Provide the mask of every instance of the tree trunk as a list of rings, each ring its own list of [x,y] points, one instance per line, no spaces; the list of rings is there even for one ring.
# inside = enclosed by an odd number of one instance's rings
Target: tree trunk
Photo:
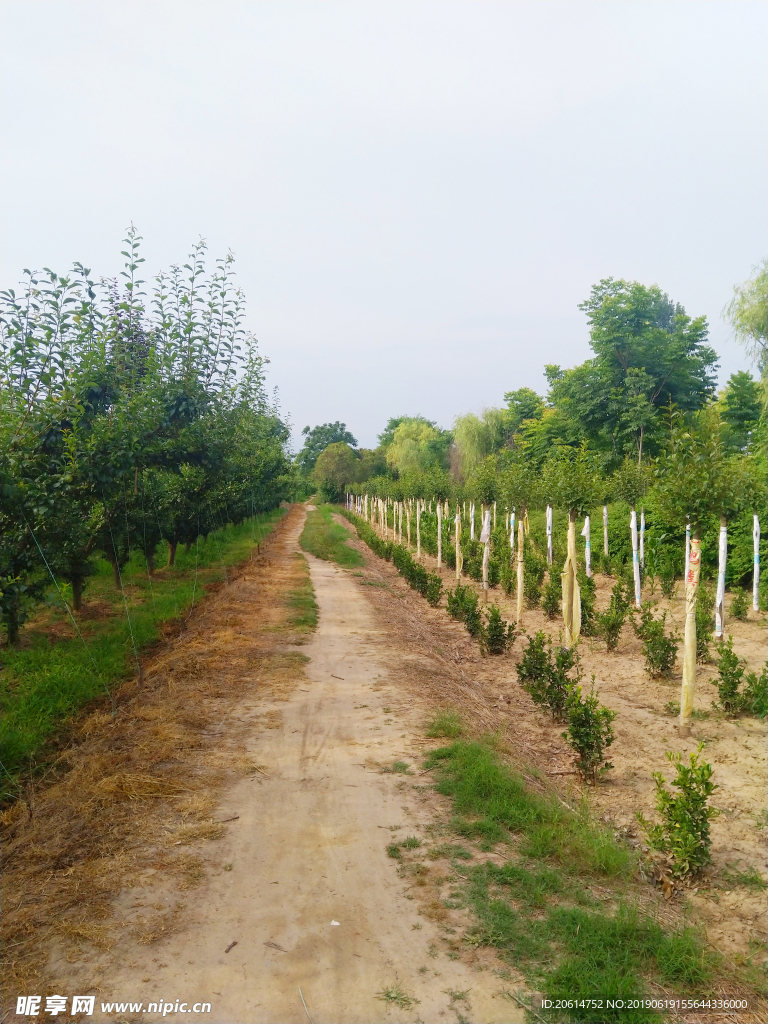
[[[524,516],[521,509],[521,515],[518,522],[517,574],[517,594],[516,621],[519,627],[522,625],[523,619],[524,595]]]
[[[753,611],[759,611],[759,589],[760,567],[760,524],[758,515],[754,513],[753,518]]]
[[[638,547],[638,539],[637,516],[635,508],[633,507],[631,513],[630,523],[633,567],[633,574],[636,608],[641,609],[641,590],[640,571]]]
[[[608,520],[608,505],[603,505],[603,533],[604,555],[609,556]]]
[[[114,553],[108,553],[108,560],[109,560],[113,570],[113,579],[116,590],[122,590],[122,587],[120,571],[116,556]]]
[[[714,636],[718,639],[722,638],[724,630],[724,602],[727,556],[727,520],[725,516],[720,516],[720,524],[718,554],[718,576],[715,606],[716,624]]]
[[[591,556],[591,527],[590,516],[586,515],[582,534],[585,538],[585,570],[587,577],[592,577]]]
[[[462,568],[461,533],[461,515],[458,506],[454,520],[455,528],[455,559],[456,563],[455,570],[455,576],[457,583],[460,582]]]
[[[185,554],[189,555],[192,545],[193,541],[189,541],[185,542]]]
[[[71,580],[73,599],[73,607],[74,611],[79,612],[82,606],[82,597],[84,582],[83,578],[74,578]]]
[[[175,563],[176,554],[177,548],[177,541],[168,541],[168,552],[167,567],[172,567]]]
[[[576,514],[575,510],[569,510],[569,519],[567,539],[567,555],[563,571],[561,575],[562,585],[564,629],[564,645],[569,648],[577,640],[580,633],[581,617],[580,596],[576,574],[577,559],[576,554]]]
[[[416,557],[420,560],[421,556],[421,541],[420,526],[421,504],[420,499],[417,499],[416,510],[416,524],[417,546],[417,553]]]
[[[690,524],[686,524],[685,543],[685,552],[684,575],[684,585],[688,578],[690,565],[691,533]]]
[[[442,561],[442,503],[438,501],[436,510],[437,520],[437,565],[438,571],[441,567]]]
[[[553,511],[551,505],[547,505],[546,510],[546,526],[547,548],[547,565],[550,566],[553,564]]]
[[[700,533],[697,528],[691,540],[689,566],[685,584],[685,601],[686,611],[684,641],[684,655],[680,707],[679,736],[684,737],[690,736],[690,723],[694,702],[696,678],[696,625],[695,610],[700,577],[701,559],[701,548]]]
[[[155,571],[155,556],[154,551],[146,555],[147,568],[149,576],[153,575]]]
[[[5,617],[8,642],[9,646],[16,645],[19,639],[19,619],[18,602],[14,600],[10,608],[9,608]]]

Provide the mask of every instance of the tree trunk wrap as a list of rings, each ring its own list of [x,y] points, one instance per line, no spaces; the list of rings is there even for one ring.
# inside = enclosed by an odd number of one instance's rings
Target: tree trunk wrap
[[[436,511],[437,515],[437,568],[440,569],[442,564],[442,503],[438,502]]]
[[[591,556],[591,531],[590,516],[585,516],[584,526],[581,534],[585,539],[585,570],[587,577],[592,577]]]
[[[511,559],[513,559],[515,547],[515,522],[516,518],[515,511],[512,511],[510,515],[510,543]]]
[[[409,550],[411,545],[411,506],[409,501],[406,505],[406,525],[407,543]]]
[[[631,512],[630,522],[633,568],[633,574],[635,598],[635,607],[641,609],[641,595],[640,568],[638,548],[638,532],[637,515],[634,508]]]
[[[461,515],[457,507],[457,510],[454,521],[455,527],[455,551],[456,559],[455,576],[457,583],[460,581],[463,564],[463,560],[461,548]]]
[[[473,501],[470,504],[470,540],[473,541],[475,540],[475,507]]]
[[[603,505],[603,535],[604,555],[609,556],[608,520],[608,505]]]
[[[759,589],[760,567],[760,524],[758,515],[754,513],[753,518],[753,611],[759,611]]]
[[[639,547],[639,556],[640,564],[644,566],[645,560],[645,513],[644,508],[641,509],[640,522]]]
[[[495,530],[497,526],[497,503],[498,502],[494,501],[493,506],[493,529]]]
[[[690,735],[690,720],[693,709],[696,678],[696,628],[695,609],[700,578],[701,558],[701,544],[699,531],[696,530],[691,540],[689,567],[686,577],[685,598],[686,611],[684,641],[684,654],[680,706],[680,722],[679,727],[680,735],[685,736]]]
[[[484,595],[487,603],[488,581],[488,572],[490,553],[491,523],[491,510],[489,509],[484,511],[483,523],[480,540],[484,545],[482,565],[482,575]]]
[[[550,566],[553,564],[553,511],[551,505],[547,505],[546,510],[546,526],[547,548],[547,565]]]
[[[420,526],[421,504],[420,500],[417,499],[416,510],[416,527],[417,549],[417,559],[420,559],[421,555],[421,543]]]
[[[718,550],[718,576],[715,606],[716,625],[715,630],[715,638],[722,638],[724,629],[724,601],[727,559],[727,519],[721,515],[720,524]]]
[[[566,561],[561,575],[564,625],[564,645],[569,648],[580,636],[581,616],[580,590],[576,576],[577,559],[576,554],[576,513],[571,511],[569,517]]]
[[[690,567],[691,534],[690,524],[686,524],[685,543],[685,558],[684,577],[684,581],[687,581]]]
[[[521,514],[518,524],[517,570],[517,597],[516,620],[517,624],[521,626],[523,619],[524,595],[524,519]]]

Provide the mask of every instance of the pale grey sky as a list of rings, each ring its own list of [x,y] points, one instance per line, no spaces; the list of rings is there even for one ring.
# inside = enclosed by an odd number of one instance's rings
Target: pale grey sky
[[[574,365],[590,355],[585,319],[576,306],[600,278],[613,275],[658,284],[693,315],[707,313],[724,378],[747,363],[719,315],[733,288],[766,253],[766,2],[483,2],[398,2],[100,0],[93,2],[2,0],[2,171],[0,287],[13,286],[25,266],[65,269],[76,259],[104,275],[118,272],[123,229],[133,220],[142,235],[149,273],[181,260],[200,235],[207,239],[212,257],[234,250],[252,328],[271,362],[269,379],[296,427],[342,418],[362,443],[371,446],[389,415],[421,413],[448,427],[456,414],[501,402],[504,391],[527,385],[544,393],[543,364]]]

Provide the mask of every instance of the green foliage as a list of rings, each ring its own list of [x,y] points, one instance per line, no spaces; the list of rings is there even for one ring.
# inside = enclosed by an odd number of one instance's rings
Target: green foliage
[[[589,696],[582,697],[582,688],[578,685],[572,685],[569,690],[566,706],[568,729],[562,734],[578,755],[577,767],[584,781],[596,784],[598,777],[614,766],[604,758],[604,751],[614,742],[614,733],[611,725],[617,714],[601,705],[594,690],[594,675],[592,681],[592,688]]]
[[[471,587],[457,583],[454,591],[448,591],[447,604],[449,614],[455,619],[463,621],[470,635],[479,640],[483,634],[483,625],[481,615],[478,606],[478,596]]]
[[[568,717],[566,709],[571,687],[579,681],[580,675],[577,655],[573,649],[562,647],[553,648],[551,639],[541,631],[529,638],[517,668],[518,680],[536,703],[547,708],[556,720],[564,720]]]
[[[333,423],[326,423],[312,428],[305,426],[301,432],[305,439],[303,447],[296,457],[296,462],[302,474],[307,477],[311,474],[320,455],[329,445],[340,443],[353,448],[357,448],[357,441],[354,437],[346,428],[346,424],[337,421]]]
[[[653,611],[654,606],[649,602],[643,602],[639,623],[633,611],[633,624],[636,635],[642,640],[646,670],[652,678],[669,676],[674,666],[681,638],[679,634],[674,631],[667,634],[665,628],[667,613],[663,612],[660,619],[654,618]]]
[[[588,513],[592,507],[598,503],[602,495],[603,487],[600,459],[583,444],[576,450],[569,447],[554,447],[548,456],[543,468],[542,479],[542,491],[547,501],[569,511],[572,515],[583,515]]]
[[[764,719],[768,714],[768,665],[764,668],[760,676],[752,672],[746,672],[746,661],[739,659],[733,650],[733,638],[729,635],[727,641],[721,640],[717,645],[718,689],[719,707],[728,714],[745,714]]]
[[[551,572],[544,591],[541,604],[549,619],[554,620],[557,616],[561,614],[562,592],[562,585],[556,574]]]
[[[580,589],[581,607],[581,635],[587,637],[594,636],[596,630],[595,609],[594,611],[596,588],[594,577],[587,576],[584,566],[578,566],[577,577]]]
[[[493,655],[503,654],[511,647],[516,636],[516,631],[514,625],[507,622],[501,618],[500,610],[493,604],[487,612],[487,619],[483,634],[483,647],[486,652]]]
[[[753,268],[754,276],[742,285],[734,288],[734,297],[725,312],[734,329],[737,338],[758,365],[764,380],[768,374],[768,360],[766,354],[768,350],[768,258]]]
[[[442,596],[443,584],[441,577],[435,574],[428,574],[428,580],[425,594],[424,595],[427,601],[431,606],[436,607],[439,605]]]
[[[706,583],[700,583],[697,589],[695,611],[696,633],[696,653],[697,661],[704,663],[710,661],[710,645],[713,639],[715,592],[714,587]]]
[[[746,621],[748,617],[748,612],[752,598],[744,588],[736,588],[730,607],[730,613],[732,617],[739,621]]]
[[[317,458],[311,475],[312,480],[318,485],[320,500],[331,503],[337,503],[343,500],[346,486],[355,479],[359,464],[359,458],[349,445],[343,442],[334,442],[323,449]]]
[[[429,737],[440,738],[457,738],[461,735],[463,728],[461,717],[456,711],[448,708],[441,708],[436,711],[433,717],[428,724],[426,734]]]
[[[713,773],[712,766],[699,759],[704,744],[699,744],[697,751],[689,755],[689,764],[683,764],[682,754],[669,752],[665,755],[677,772],[671,784],[679,791],[675,794],[669,791],[661,772],[652,773],[656,789],[656,808],[662,820],[660,824],[649,824],[640,813],[638,818],[646,833],[650,848],[670,855],[672,875],[679,878],[696,875],[710,862],[710,822],[719,812],[708,805],[709,798],[718,787],[711,780]]]
[[[524,580],[524,594],[526,606],[532,609],[539,606],[541,602],[541,592],[542,584],[547,568],[546,560],[535,551],[530,545],[526,554]]]
[[[607,651],[615,651],[618,645],[622,628],[626,619],[629,607],[628,591],[625,583],[621,579],[613,586],[609,607],[604,611],[596,615],[597,633],[606,641]]]

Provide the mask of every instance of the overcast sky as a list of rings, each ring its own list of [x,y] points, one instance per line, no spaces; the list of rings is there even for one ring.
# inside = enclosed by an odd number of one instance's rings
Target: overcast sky
[[[544,393],[543,364],[575,365],[589,356],[587,324],[577,305],[600,278],[611,276],[658,284],[693,315],[707,314],[724,379],[748,365],[719,314],[737,284],[766,253],[766,4],[762,2],[430,2],[170,0],[4,1],[2,5],[2,288],[16,283],[24,267],[65,268],[78,259],[99,274],[116,274],[124,229],[132,220],[143,236],[149,274],[182,260],[199,235],[207,239],[212,257],[234,250],[250,326],[270,360],[269,377],[295,427],[343,419],[363,445],[373,445],[388,416],[420,413],[448,427],[456,414],[502,403],[505,391],[528,385]]]

